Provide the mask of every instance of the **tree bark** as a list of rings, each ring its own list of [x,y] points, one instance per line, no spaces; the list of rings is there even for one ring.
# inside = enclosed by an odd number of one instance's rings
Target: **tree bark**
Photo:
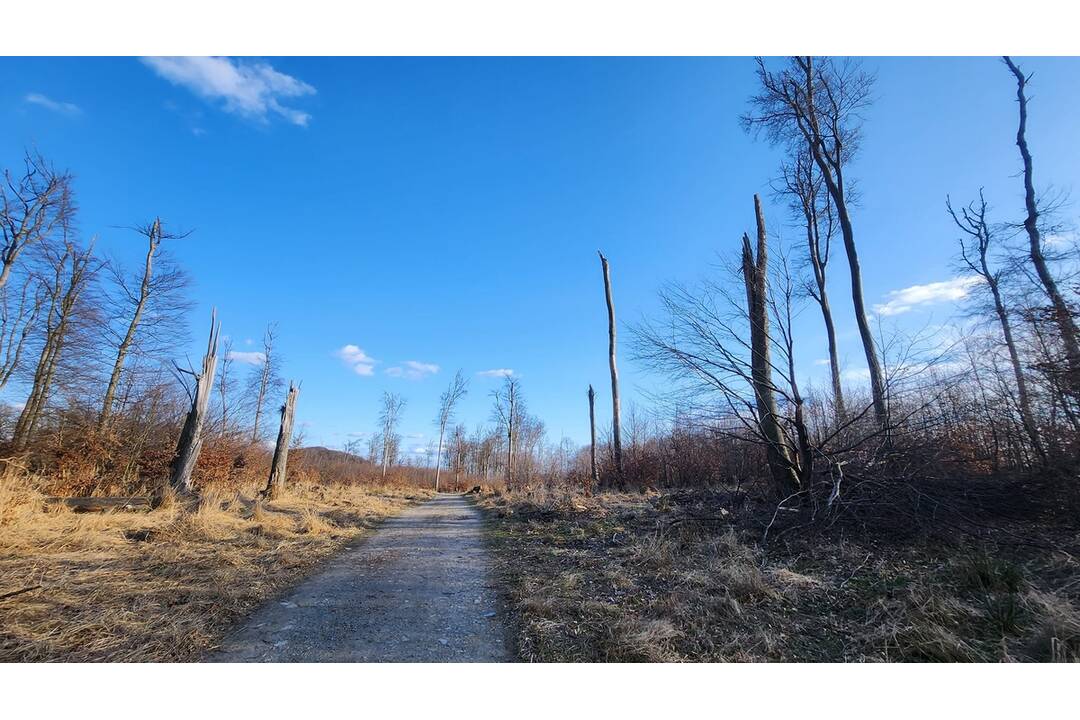
[[[606,303],[608,316],[609,362],[612,392],[612,439],[616,478],[617,483],[621,484],[623,480],[623,467],[621,435],[619,383],[616,359],[616,325],[611,284],[609,263],[606,257],[598,250],[602,266]]]
[[[587,491],[599,487],[599,478],[596,459],[596,436],[595,413],[595,393],[591,383],[588,388],[589,415],[590,423],[590,451],[591,485],[587,486]]]
[[[435,492],[439,492],[440,479],[441,461],[444,438],[445,425],[440,425],[440,429],[437,453],[436,461]]]
[[[195,386],[191,398],[191,407],[186,417],[171,466],[170,485],[176,491],[186,494],[192,491],[192,477],[203,443],[203,429],[217,365],[218,340],[220,325],[213,310],[207,350],[203,359],[200,372],[195,375]]]
[[[140,294],[135,310],[122,341],[119,346],[104,398],[98,425],[100,429],[108,423],[126,357],[134,340],[135,334],[144,312],[150,295],[154,256],[160,244],[161,236],[160,219],[155,219],[149,233],[149,245],[145,261],[144,272],[140,287]]]
[[[299,390],[294,384],[290,383],[285,402],[281,408],[281,419],[269,477],[263,496],[272,499],[278,497],[286,482],[288,452],[292,434],[295,405]]]
[[[747,296],[751,341],[751,375],[759,427],[766,444],[767,460],[777,496],[784,497],[798,486],[798,477],[795,473],[788,440],[780,422],[772,376],[768,315],[767,237],[763,213],[759,197],[754,195],[757,230],[757,258],[748,235],[743,235],[742,267]]]
[[[1004,60],[1017,81],[1017,97],[1019,105],[1019,121],[1016,140],[1023,162],[1026,216],[1023,224],[1029,240],[1029,254],[1039,280],[1052,306],[1054,318],[1058,328],[1065,351],[1069,377],[1067,384],[1074,396],[1080,396],[1080,333],[1071,311],[1059,290],[1056,281],[1047,264],[1042,249],[1041,234],[1038,225],[1039,214],[1033,180],[1033,160],[1026,140],[1027,100],[1025,92],[1027,78],[1009,57],[1005,55]]]
[[[820,126],[815,105],[813,59],[808,57],[798,60],[805,74],[805,94],[806,98],[805,123],[799,126],[810,145],[811,152],[836,208],[849,266],[853,306],[866,360],[870,374],[872,398],[876,422],[881,428],[887,427],[888,416],[883,373],[878,357],[872,331],[867,320],[859,259],[846,199],[843,177],[843,151],[840,138],[834,133],[835,157],[826,157],[823,135]]]
[[[50,303],[47,313],[45,327],[45,339],[35,372],[30,394],[16,423],[12,438],[13,449],[20,453],[26,449],[48,400],[60,355],[68,335],[72,316],[86,283],[91,259],[91,250],[80,251],[66,241],[64,253],[54,261],[53,285],[49,288]],[[70,260],[70,273],[64,276]]]

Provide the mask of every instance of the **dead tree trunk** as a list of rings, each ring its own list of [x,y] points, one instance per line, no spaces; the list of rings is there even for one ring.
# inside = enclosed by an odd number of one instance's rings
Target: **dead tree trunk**
[[[295,405],[298,394],[299,388],[290,382],[285,402],[280,410],[281,414],[280,426],[267,485],[262,494],[265,498],[273,499],[277,497],[284,486],[286,479],[289,444],[291,440]]]
[[[195,377],[195,386],[191,394],[191,407],[186,417],[171,466],[170,485],[175,491],[186,494],[192,491],[192,477],[203,442],[203,426],[205,421],[217,364],[218,340],[220,325],[216,318],[216,308],[212,314],[212,320],[207,349],[203,359],[200,372],[187,371]]]
[[[1017,81],[1017,97],[1019,105],[1019,122],[1016,140],[1023,162],[1026,216],[1023,224],[1029,239],[1030,257],[1040,282],[1052,306],[1053,314],[1065,351],[1069,377],[1066,385],[1074,395],[1080,396],[1080,331],[1064,298],[1060,292],[1056,281],[1047,264],[1042,248],[1041,234],[1038,225],[1039,215],[1033,181],[1033,161],[1026,140],[1027,102],[1025,91],[1027,78],[1009,57],[1005,55],[1004,60]]]
[[[589,413],[590,425],[590,443],[591,485],[586,488],[590,490],[599,486],[599,478],[596,460],[596,436],[595,413],[595,393],[591,383],[588,388]]]
[[[609,363],[611,377],[612,395],[612,441],[617,483],[621,484],[623,480],[623,468],[621,438],[620,407],[619,384],[616,360],[616,326],[611,285],[609,264],[607,258],[598,250],[602,266],[608,317]]]
[[[754,195],[757,230],[757,247],[756,257],[748,235],[743,235],[742,267],[746,289],[751,340],[751,376],[759,428],[766,445],[768,464],[778,496],[784,497],[798,487],[798,478],[795,472],[786,435],[779,421],[778,410],[772,376],[768,315],[767,240],[763,214],[759,197]]]
[[[156,219],[147,232],[149,243],[139,295],[134,312],[123,339],[119,345],[102,406],[98,426],[104,428],[110,417],[121,375],[127,355],[135,338],[135,334],[143,315],[151,293],[153,270],[153,260],[161,241],[161,226],[160,219]]]

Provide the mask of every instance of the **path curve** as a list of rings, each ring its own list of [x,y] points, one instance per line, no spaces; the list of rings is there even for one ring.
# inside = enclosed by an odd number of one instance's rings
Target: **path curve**
[[[334,557],[325,568],[279,598],[261,607],[208,659],[215,662],[493,662],[510,661],[478,509],[462,495],[440,495],[384,522],[375,533]]]

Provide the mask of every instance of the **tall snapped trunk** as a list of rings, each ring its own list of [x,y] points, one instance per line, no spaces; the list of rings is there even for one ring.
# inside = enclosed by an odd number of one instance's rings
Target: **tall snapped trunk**
[[[608,332],[609,348],[608,355],[611,379],[612,395],[612,442],[617,482],[621,484],[623,479],[623,469],[621,435],[620,410],[619,381],[616,359],[616,324],[609,264],[607,259],[602,253],[597,251],[601,261],[608,318]]]
[[[220,329],[215,310],[212,314],[212,320],[207,349],[202,361],[200,372],[195,375],[195,386],[191,394],[191,406],[185,420],[171,466],[169,484],[176,491],[186,494],[192,492],[192,478],[203,443],[203,428],[205,421],[217,364],[218,340]]]
[[[791,455],[790,444],[780,423],[770,361],[770,344],[768,314],[767,237],[760,197],[754,195],[757,230],[756,258],[749,236],[743,235],[742,268],[746,290],[751,340],[751,375],[759,429],[766,445],[767,460],[777,496],[783,497],[799,485]]]
[[[295,405],[299,390],[294,384],[290,383],[285,402],[281,408],[281,419],[270,472],[267,485],[262,495],[271,499],[278,497],[286,482],[287,468],[287,460],[292,433]]]

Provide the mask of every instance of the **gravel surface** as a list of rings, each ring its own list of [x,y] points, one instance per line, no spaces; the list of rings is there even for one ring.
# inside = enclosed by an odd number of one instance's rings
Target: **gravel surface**
[[[510,660],[486,547],[480,513],[470,501],[459,495],[441,495],[386,521],[374,534],[336,556],[321,571],[276,600],[261,607],[208,660],[216,662],[497,662]]]

